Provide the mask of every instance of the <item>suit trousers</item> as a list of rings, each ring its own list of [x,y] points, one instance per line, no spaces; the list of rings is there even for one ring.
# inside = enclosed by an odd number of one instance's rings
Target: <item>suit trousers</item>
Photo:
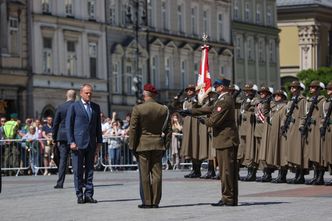
[[[84,195],[90,197],[92,197],[94,193],[93,180],[94,162],[95,152],[95,148],[92,148],[89,144],[88,148],[84,149],[80,149],[73,151],[72,152],[72,164],[74,175],[74,181],[75,189],[77,197],[82,197],[83,195],[83,174],[85,171],[85,188]],[[85,168],[82,166],[85,165]]]
[[[218,161],[219,169],[221,176],[221,184],[222,200],[225,204],[236,205],[238,204],[238,169],[237,156],[238,146],[234,146],[229,148],[223,149],[217,149],[216,152],[217,159]]]
[[[142,204],[147,205],[159,205],[161,199],[162,191],[162,157],[164,151],[158,150],[147,151],[137,152],[138,162],[140,177],[140,193]]]
[[[63,186],[65,179],[66,172],[67,168],[67,162],[70,149],[70,147],[67,142],[68,141],[60,141],[59,144],[59,146],[57,146],[59,153],[58,177],[57,184],[59,186]]]

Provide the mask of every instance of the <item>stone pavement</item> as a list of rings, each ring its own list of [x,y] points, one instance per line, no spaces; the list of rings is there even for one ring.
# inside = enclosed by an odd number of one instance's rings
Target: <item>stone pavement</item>
[[[138,171],[129,171],[127,172],[95,172],[95,197],[99,202],[95,204],[89,204],[77,205],[74,192],[72,175],[67,175],[64,189],[58,190],[53,189],[57,176],[33,176],[3,177],[3,190],[0,196],[0,221],[15,220],[48,220],[64,221],[75,220],[131,220],[135,221],[146,220],[257,220],[274,220],[278,221],[291,220],[332,220],[332,187],[248,182],[239,182],[239,207],[213,207],[209,204],[220,200],[220,182],[215,180],[187,179],[182,178],[189,171],[163,171],[163,196],[159,209],[140,209],[136,207],[140,203],[138,187]],[[331,175],[326,175],[326,180],[332,179]],[[241,171],[241,175],[245,176],[245,171]],[[312,174],[306,178],[312,178]]]

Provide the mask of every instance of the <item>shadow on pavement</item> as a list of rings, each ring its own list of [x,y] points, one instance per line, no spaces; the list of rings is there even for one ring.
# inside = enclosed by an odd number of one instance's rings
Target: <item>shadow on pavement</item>
[[[98,203],[105,203],[120,202],[135,201],[141,200],[138,198],[134,198],[136,199],[122,199],[108,200],[98,200]]]
[[[210,203],[197,203],[195,204],[187,204],[175,205],[171,205],[161,206],[158,208],[167,208],[180,207],[184,207],[197,206],[201,206],[210,205]]]
[[[94,185],[95,188],[101,187],[105,187],[118,186],[122,186],[125,184],[101,184],[97,185]]]
[[[274,205],[279,204],[288,203],[290,202],[242,202],[244,203],[239,203],[238,207],[239,206],[250,206],[265,205]]]

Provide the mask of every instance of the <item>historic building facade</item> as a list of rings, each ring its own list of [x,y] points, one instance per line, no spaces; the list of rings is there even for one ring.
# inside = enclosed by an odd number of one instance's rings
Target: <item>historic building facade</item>
[[[234,48],[234,72],[236,84],[237,83],[242,86],[247,82],[251,82],[255,83],[259,86],[263,84],[271,86],[275,89],[280,88],[279,59],[279,31],[277,27],[276,0],[232,0],[232,33]]]
[[[302,70],[311,69],[315,70],[323,66],[332,66],[332,2],[328,0],[305,0],[277,0],[278,18],[278,26],[281,31],[280,34],[280,65],[282,81],[286,81],[295,78],[297,73]]]
[[[28,2],[31,36],[31,66],[32,70],[30,83],[31,105],[28,110],[28,115],[34,117],[44,117],[48,115],[53,115],[56,107],[65,100],[65,93],[67,89],[74,89],[78,90],[83,83],[91,83],[94,88],[94,100],[101,105],[101,110],[108,113],[108,96],[106,46],[105,15],[105,1],[97,0],[33,0]]]
[[[232,79],[233,67],[233,56],[231,42],[231,21],[230,17],[231,11],[231,2],[226,0],[206,0],[202,1],[194,0],[106,0],[107,48],[109,77],[110,104],[112,111],[117,111],[122,116],[132,108],[136,101],[134,86],[138,79],[143,84],[150,81],[160,90],[159,100],[164,103],[170,102],[174,95],[190,83],[195,85],[198,74],[201,56],[202,34],[206,33],[210,36],[209,43],[211,47],[209,57],[210,72],[212,79],[221,75]]]
[[[18,113],[21,117],[26,113],[26,101],[27,92],[26,90],[28,82],[28,71],[27,24],[26,1],[21,1],[17,0],[13,1],[9,0],[0,0],[0,116],[4,116],[9,117],[9,113]]]

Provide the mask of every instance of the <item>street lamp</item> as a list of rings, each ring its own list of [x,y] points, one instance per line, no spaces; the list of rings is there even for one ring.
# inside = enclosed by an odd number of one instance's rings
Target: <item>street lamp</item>
[[[134,71],[135,75],[133,79],[133,82],[132,89],[135,93],[137,103],[141,103],[142,101],[142,76],[140,76],[139,69],[139,54],[140,56],[139,47],[139,33],[140,29],[139,8],[139,0],[134,0],[130,2],[132,3],[130,4],[134,7],[128,7],[127,14],[127,21],[129,25],[132,25],[132,27],[135,33],[136,49],[135,47],[135,69]],[[141,17],[140,17],[142,22],[140,23],[144,26],[146,23],[146,13],[144,8],[143,8]],[[133,22],[132,13],[132,12],[131,8],[132,8],[136,11],[134,11],[135,15],[135,22]]]

